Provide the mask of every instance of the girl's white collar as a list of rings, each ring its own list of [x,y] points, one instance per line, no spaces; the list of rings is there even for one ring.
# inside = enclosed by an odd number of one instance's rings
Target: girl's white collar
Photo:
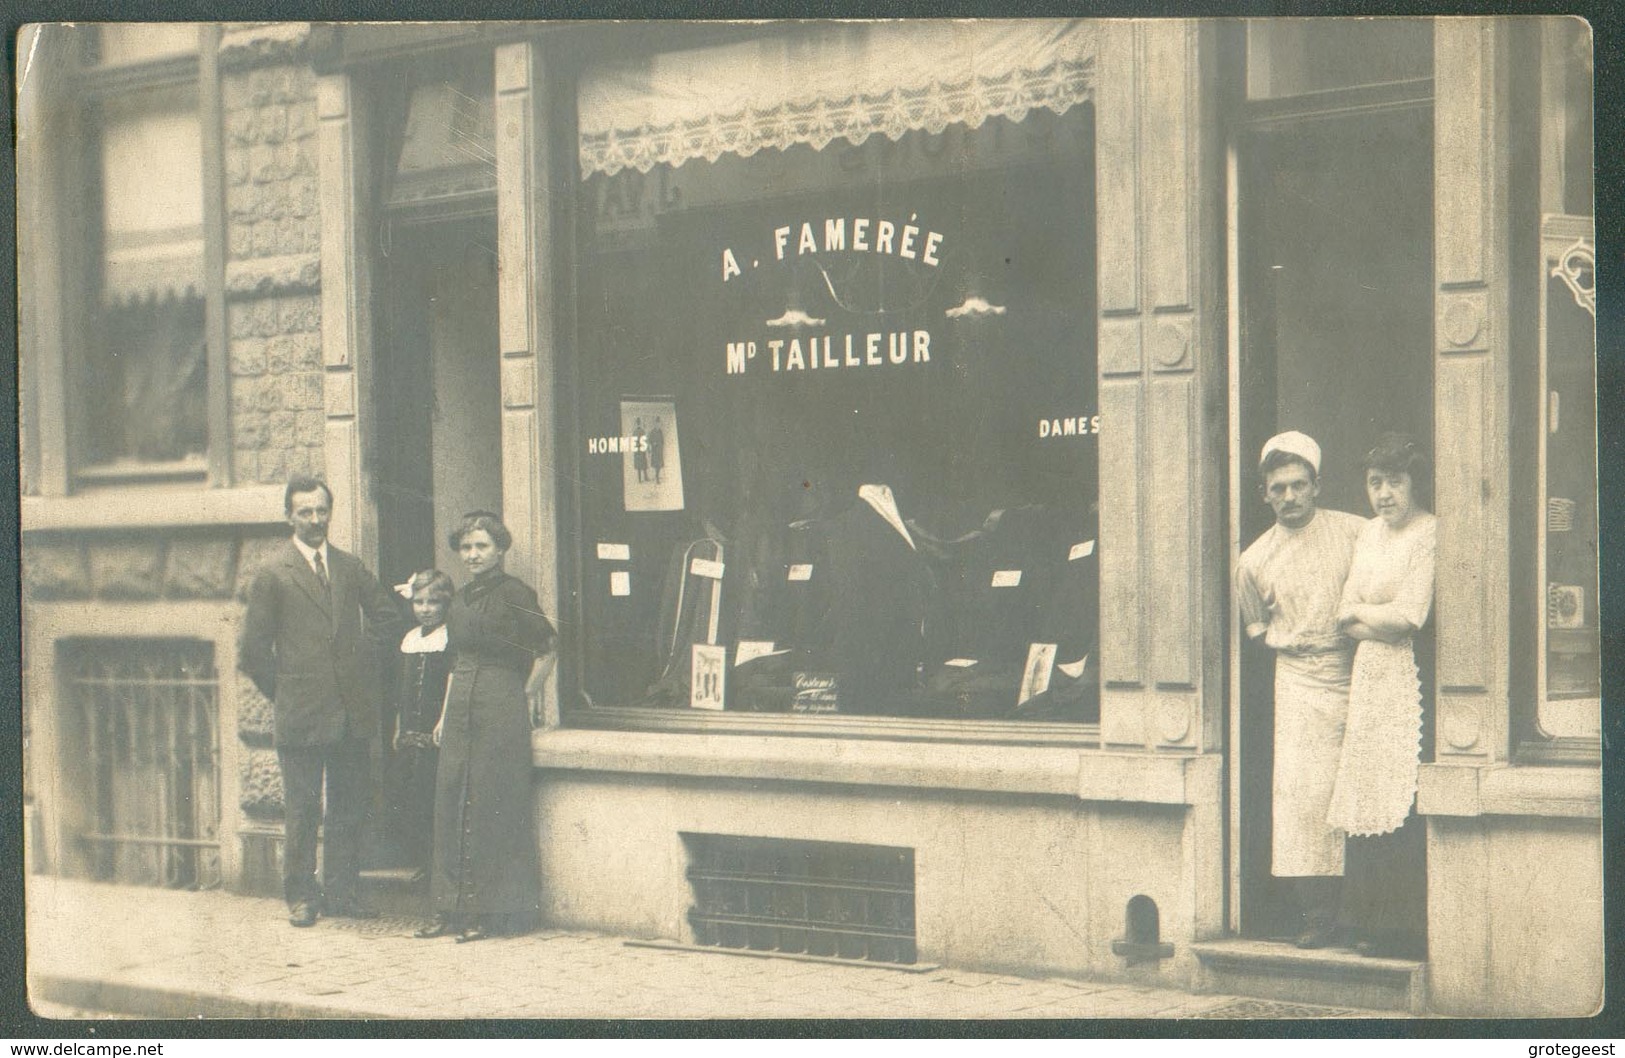
[[[448,641],[447,626],[443,623],[425,635],[420,627],[415,627],[407,632],[400,645],[400,651],[407,654],[439,652],[446,650]]]

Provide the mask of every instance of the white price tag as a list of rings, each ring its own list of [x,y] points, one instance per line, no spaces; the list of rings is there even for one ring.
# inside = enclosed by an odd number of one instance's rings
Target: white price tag
[[[628,544],[599,542],[596,547],[597,559],[607,561],[630,561],[630,548]]]
[[[813,564],[794,564],[789,566],[787,580],[794,582],[802,582],[809,581],[812,575],[813,569]]]
[[[776,644],[772,641],[739,640],[737,644],[735,655],[735,663],[736,667],[754,659],[774,654]]]
[[[1093,555],[1095,547],[1095,540],[1088,540],[1075,545],[1069,550],[1068,560],[1072,561]]]
[[[613,597],[625,597],[630,595],[629,571],[612,571],[610,577],[610,592]]]
[[[992,577],[991,586],[995,588],[1019,586],[1022,578],[1022,570],[1003,570],[995,571]]]
[[[724,571],[724,563],[712,560],[693,558],[690,564],[690,573],[716,580],[722,579]]]
[[[1055,669],[1074,679],[1081,678],[1088,662],[1088,654],[1076,661],[1069,663],[1056,663]]]

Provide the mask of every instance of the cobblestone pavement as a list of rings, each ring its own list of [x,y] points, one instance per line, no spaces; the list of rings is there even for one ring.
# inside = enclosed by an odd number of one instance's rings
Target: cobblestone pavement
[[[324,919],[313,929],[290,928],[282,902],[216,892],[186,893],[103,885],[34,876],[28,883],[29,990],[42,1017],[89,1010],[154,1017],[539,1018],[1075,1018],[1338,1017],[1365,1013],[1119,984],[935,969],[918,972],[641,945],[598,933],[549,931],[461,946],[448,939],[416,940],[407,935],[419,922],[402,918],[364,922]]]

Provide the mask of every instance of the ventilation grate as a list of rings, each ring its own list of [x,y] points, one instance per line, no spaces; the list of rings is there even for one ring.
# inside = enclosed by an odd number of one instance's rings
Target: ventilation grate
[[[914,854],[912,849],[878,846],[704,834],[682,834],[690,864],[687,875],[696,900],[688,915],[698,944],[724,948],[809,955],[909,965],[916,962]]]

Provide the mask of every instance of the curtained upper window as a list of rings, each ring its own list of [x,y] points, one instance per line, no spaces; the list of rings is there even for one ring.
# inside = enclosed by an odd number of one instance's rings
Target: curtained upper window
[[[107,102],[101,136],[102,238],[104,250],[102,294],[104,302],[117,307],[147,301],[202,296],[203,218],[201,129],[192,85]]]
[[[161,473],[167,476],[201,476],[209,440],[206,401],[208,372],[204,320],[204,152],[197,83],[190,77],[177,80],[154,67],[151,77],[99,101],[90,205],[99,246],[97,310],[90,318],[83,360],[83,420],[79,425],[81,483]],[[103,65],[154,64],[198,48],[196,26],[108,26],[98,34],[98,52]]]

